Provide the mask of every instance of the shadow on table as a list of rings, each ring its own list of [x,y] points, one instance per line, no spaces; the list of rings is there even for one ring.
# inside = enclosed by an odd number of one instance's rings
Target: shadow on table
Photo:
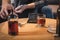
[[[60,40],[60,37],[54,37],[54,40]]]

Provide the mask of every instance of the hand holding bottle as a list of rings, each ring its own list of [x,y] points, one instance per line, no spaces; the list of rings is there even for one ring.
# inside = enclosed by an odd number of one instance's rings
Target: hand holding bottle
[[[6,5],[8,6],[2,8],[0,13],[0,17],[3,18],[3,19],[9,15],[10,15],[11,10],[14,10],[14,7],[10,4]]]

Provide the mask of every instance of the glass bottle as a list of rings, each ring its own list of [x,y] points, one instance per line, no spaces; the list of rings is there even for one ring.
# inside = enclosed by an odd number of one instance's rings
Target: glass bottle
[[[57,23],[56,32],[56,36],[60,37],[60,0],[59,1],[59,8],[57,10]]]

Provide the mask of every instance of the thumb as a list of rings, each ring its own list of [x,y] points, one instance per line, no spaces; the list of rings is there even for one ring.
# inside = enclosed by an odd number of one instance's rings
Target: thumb
[[[21,9],[23,5],[21,5],[17,7],[14,9],[17,10]]]

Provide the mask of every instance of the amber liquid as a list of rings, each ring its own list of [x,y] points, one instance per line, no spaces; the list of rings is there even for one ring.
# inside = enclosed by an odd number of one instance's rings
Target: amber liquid
[[[41,26],[44,26],[45,24],[45,19],[37,19],[37,24],[41,24]]]
[[[8,24],[8,34],[11,35],[17,35],[18,33],[18,22],[16,21],[9,21]]]

